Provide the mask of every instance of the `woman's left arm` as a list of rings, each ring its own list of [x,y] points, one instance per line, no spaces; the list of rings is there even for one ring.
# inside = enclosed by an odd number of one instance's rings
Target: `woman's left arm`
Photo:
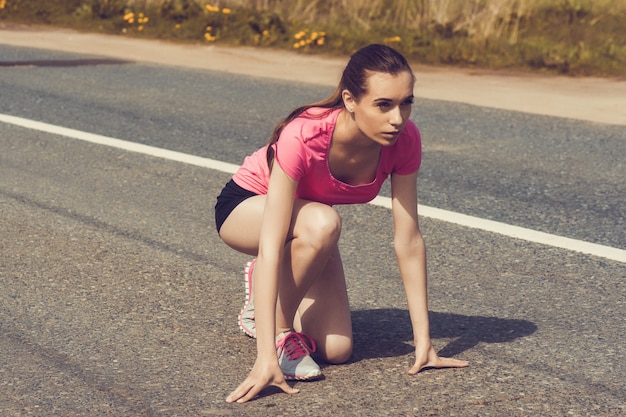
[[[468,362],[450,358],[440,358],[436,353],[431,343],[428,313],[426,248],[419,227],[417,207],[417,172],[407,175],[401,175],[393,174],[391,178],[392,198],[392,209],[394,224],[394,247],[407,298],[408,306],[413,330],[416,355],[414,366],[409,370],[409,374],[415,374],[425,368],[467,367]]]

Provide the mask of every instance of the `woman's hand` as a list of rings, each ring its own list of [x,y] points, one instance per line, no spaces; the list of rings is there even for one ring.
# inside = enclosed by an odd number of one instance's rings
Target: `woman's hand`
[[[430,343],[423,346],[416,346],[416,360],[414,366],[407,372],[411,375],[415,375],[425,368],[459,368],[466,367],[470,364],[466,361],[450,358],[439,357]]]
[[[234,402],[241,403],[247,402],[256,396],[260,391],[269,386],[275,386],[288,394],[295,394],[300,391],[288,385],[280,368],[277,362],[270,364],[265,363],[257,358],[254,366],[248,377],[225,399],[230,403]]]

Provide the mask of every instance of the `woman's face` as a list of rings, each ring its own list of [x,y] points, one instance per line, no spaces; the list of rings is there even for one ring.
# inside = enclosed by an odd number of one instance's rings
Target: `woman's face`
[[[412,110],[414,81],[412,74],[407,70],[395,75],[377,72],[371,73],[367,79],[367,92],[357,101],[350,101],[346,103],[353,112],[355,122],[361,133],[373,141],[383,146],[390,146],[394,144],[409,118]]]

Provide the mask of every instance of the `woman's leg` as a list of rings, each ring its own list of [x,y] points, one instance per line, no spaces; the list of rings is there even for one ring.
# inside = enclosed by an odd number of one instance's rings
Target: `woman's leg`
[[[324,270],[313,284],[300,304],[294,327],[312,337],[316,342],[318,349],[317,353],[327,362],[335,364],[347,362],[352,352],[353,342],[351,317],[343,267],[339,251],[336,245]]]
[[[240,252],[255,256],[257,255],[260,236],[260,231],[266,196],[262,195],[258,195],[246,199],[236,206],[224,222],[219,233],[224,242],[232,248]]]
[[[348,359],[352,343],[350,315],[341,261],[337,247],[341,229],[341,220],[336,210],[326,205],[302,200],[296,200],[287,237],[284,263],[279,281],[279,292],[276,316],[276,329],[277,333],[294,327],[294,319],[305,295],[310,299],[301,311],[306,313],[304,323],[306,332],[311,328],[312,336],[320,345],[320,352],[323,358],[333,362],[342,362]],[[230,246],[239,251],[253,255],[257,254],[260,231],[260,227],[266,196],[255,196],[244,201],[236,207],[224,223],[220,231],[221,238]],[[311,325],[316,319],[318,312],[324,325],[318,326]],[[312,300],[323,299],[313,305]]]
[[[333,208],[323,204],[301,201],[297,201],[294,207],[294,220],[290,238],[286,243],[282,269],[282,275],[279,286],[276,320],[277,332],[287,329],[294,328],[294,320],[300,304],[312,285],[321,278],[340,237],[341,227],[341,220],[337,212]]]

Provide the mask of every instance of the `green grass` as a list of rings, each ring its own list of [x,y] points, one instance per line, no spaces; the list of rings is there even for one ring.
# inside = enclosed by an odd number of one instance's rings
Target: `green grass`
[[[388,43],[404,53],[411,61],[433,65],[450,65],[480,68],[536,71],[574,75],[626,76],[626,0],[285,0],[0,0],[0,21],[61,26],[86,31],[210,44],[257,46],[290,49],[305,53],[348,54],[368,43]]]

